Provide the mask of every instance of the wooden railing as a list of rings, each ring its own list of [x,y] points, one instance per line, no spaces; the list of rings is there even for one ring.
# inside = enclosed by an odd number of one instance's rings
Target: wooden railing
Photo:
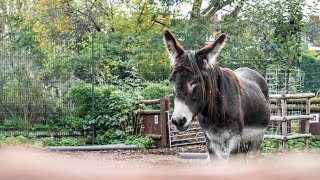
[[[313,116],[310,115],[311,109],[311,98],[315,97],[315,93],[301,93],[299,94],[276,94],[270,95],[270,99],[271,105],[277,105],[275,106],[271,106],[272,110],[276,110],[276,115],[271,116],[270,120],[272,124],[272,122],[276,122],[279,131],[280,129],[281,135],[277,134],[266,134],[264,139],[274,139],[283,142],[283,148],[284,152],[288,150],[288,140],[302,138],[305,140],[304,146],[304,150],[307,151],[309,143],[309,138],[313,136],[309,132],[310,127],[309,120],[313,119]],[[293,120],[297,120],[304,121],[304,129],[303,133],[298,133],[294,134],[288,133],[288,124]],[[289,104],[294,102],[304,104],[302,107],[297,107],[305,113],[301,115],[288,115]],[[279,142],[277,142],[277,151],[279,151]],[[295,109],[292,106],[291,109]]]

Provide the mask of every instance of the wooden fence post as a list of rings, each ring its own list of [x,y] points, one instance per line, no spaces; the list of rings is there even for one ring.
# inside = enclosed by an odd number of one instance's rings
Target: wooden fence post
[[[310,109],[311,103],[310,98],[307,98],[306,105],[306,115],[310,115]],[[309,134],[310,125],[309,120],[306,120],[305,123],[305,130],[304,128],[305,132],[303,133],[308,134]],[[304,151],[307,152],[309,148],[308,149],[309,145],[309,138],[305,138],[305,144]]]
[[[281,116],[282,111],[281,100],[279,99],[278,98],[276,102],[277,110],[277,116]],[[276,130],[276,134],[278,134],[281,130],[281,122],[278,121],[277,123],[276,121],[277,125]],[[279,149],[280,145],[280,141],[276,140],[276,153],[279,153],[280,151]]]
[[[166,103],[168,103],[168,99],[167,101],[166,98],[161,98],[160,101],[160,116],[161,132],[161,147],[163,148],[167,146],[168,144],[168,131],[167,118],[166,114],[167,108],[170,106]]]
[[[285,117],[287,114],[287,99],[283,98],[285,99],[281,99],[282,113],[282,117]],[[287,136],[287,127],[288,121],[283,121],[282,124],[282,134],[283,136]],[[287,152],[288,148],[288,142],[289,141],[285,140],[283,142],[283,152]]]

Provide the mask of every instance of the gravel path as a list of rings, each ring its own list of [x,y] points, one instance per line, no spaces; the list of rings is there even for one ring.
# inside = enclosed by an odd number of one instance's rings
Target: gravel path
[[[294,154],[290,155],[269,157],[256,161],[216,162],[218,161],[210,162],[206,160],[184,159],[180,159],[177,153],[178,150],[171,150],[165,149],[161,150],[133,151],[109,151],[87,152],[48,152],[47,150],[22,147],[6,148],[0,146],[0,179],[11,180],[15,179],[32,180],[50,180],[56,179],[63,180],[102,179],[128,179],[132,180],[137,179],[141,180],[148,179],[186,179],[244,179],[249,180],[257,179],[261,180],[284,179],[297,179],[320,180],[320,174],[319,167],[320,157],[319,153],[315,154]],[[187,149],[179,149],[179,151],[190,151]]]

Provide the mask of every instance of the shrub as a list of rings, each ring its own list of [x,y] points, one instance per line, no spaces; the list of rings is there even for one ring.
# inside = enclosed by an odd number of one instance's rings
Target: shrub
[[[145,83],[145,87],[141,92],[141,96],[145,99],[157,99],[165,97],[168,97],[172,99],[174,97],[172,91],[172,86],[170,82],[168,81],[163,81],[165,82],[157,83],[153,83],[151,82]]]
[[[12,118],[8,119],[4,119],[6,120],[0,122],[0,129],[2,129],[7,130],[12,129],[31,132],[39,131],[43,131],[52,132],[61,130],[62,126],[63,128],[62,122],[57,123],[59,122],[49,120],[40,122],[32,122],[24,120],[20,118]]]
[[[0,134],[0,145],[5,143],[6,137],[4,134]]]
[[[54,137],[51,136],[51,137],[42,138],[40,141],[42,142],[42,146],[56,146],[57,144],[57,142]]]
[[[309,143],[309,148],[313,150],[320,150],[320,137],[319,136],[317,137],[311,137]]]
[[[0,135],[0,144],[9,145],[21,145],[26,144],[28,143],[28,139],[25,137],[21,135],[17,136],[10,136]]]
[[[289,140],[288,143],[289,149],[295,151],[302,151],[304,148],[304,143],[305,145],[304,140],[305,139],[295,139],[293,140]]]
[[[274,153],[276,150],[276,144],[274,140],[272,140],[266,139],[268,140],[264,140],[260,147],[261,151],[264,153]]]
[[[7,119],[6,119],[0,123],[0,127],[4,129],[9,129],[13,128],[27,130],[31,130],[33,125],[30,121],[28,121],[24,120],[18,117],[13,118]]]
[[[276,150],[276,140],[272,140],[268,139],[266,140],[264,140],[260,147],[262,152],[270,153],[274,153]],[[303,151],[304,147],[304,139],[302,138],[298,139],[296,139],[290,140],[288,142],[289,150],[292,151]],[[309,149],[313,151],[319,151],[320,149],[320,137],[312,137],[310,138],[309,139]],[[283,150],[283,146],[280,140],[279,147],[279,151],[282,151]]]
[[[74,102],[76,107],[74,117],[70,118],[75,122],[70,122],[70,125],[75,126],[82,125],[83,128],[91,129],[92,125],[95,124],[95,129],[97,133],[97,139],[99,144],[110,143],[116,142],[124,140],[126,136],[133,134],[134,130],[134,122],[138,119],[137,115],[138,111],[138,107],[136,104],[136,96],[134,96],[129,92],[120,89],[116,89],[113,85],[108,85],[96,86],[95,91],[95,110],[94,117],[92,117],[91,108],[91,104],[87,102],[91,102],[91,85],[84,83],[79,83],[72,87],[68,94],[68,98]]]
[[[162,98],[167,97],[171,99],[171,102],[169,103],[173,104],[172,99],[173,101],[174,96],[172,92],[172,86],[170,82],[169,81],[165,81],[160,83],[155,83],[149,82],[145,84],[145,88],[141,91],[141,96],[144,97],[142,98],[147,100],[152,99],[158,99]],[[150,106],[145,106],[144,109],[159,109],[160,107],[160,105],[154,105]]]
[[[145,136],[129,136],[124,143],[126,144],[130,144],[137,145],[139,148],[144,149],[148,149],[152,147],[154,143],[154,141],[151,137]]]
[[[82,146],[86,144],[82,141],[75,138],[68,137],[66,138],[61,138],[59,142],[59,145],[62,146]]]
[[[92,88],[90,84],[88,83],[80,82],[76,81],[78,82],[73,83],[72,87],[67,94],[66,97],[67,100],[70,100],[75,103],[74,115],[77,117],[81,117],[82,118],[86,116],[86,115],[90,115],[91,109],[92,92]],[[96,94],[98,93],[96,89]]]

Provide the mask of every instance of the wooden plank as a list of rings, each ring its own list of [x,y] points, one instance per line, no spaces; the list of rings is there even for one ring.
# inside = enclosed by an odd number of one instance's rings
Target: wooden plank
[[[281,135],[266,135],[268,134],[264,135],[264,139],[271,139],[282,140],[282,142],[285,138],[285,136]]]
[[[204,139],[204,137],[196,137],[192,138],[187,138],[181,139],[171,140],[172,143],[177,142],[186,141],[193,140]]]
[[[287,104],[301,104],[301,103],[305,104],[307,100],[306,98],[301,98],[303,99],[289,99],[287,100]],[[320,104],[320,98],[318,97],[314,97],[316,98],[310,98],[311,102],[311,104]],[[277,99],[270,99],[270,103],[272,104],[276,104],[277,103]]]
[[[203,135],[204,138],[204,134],[203,132],[199,132],[197,133],[193,133],[183,134],[173,135],[171,136],[172,138],[177,137],[190,136],[192,136]]]
[[[264,135],[264,138],[267,139],[274,139],[284,141],[286,141],[294,139],[305,138],[309,138],[313,136],[309,133],[310,134],[296,134],[284,136],[285,135]]]
[[[284,117],[280,116],[272,116],[274,115],[270,116],[270,121],[279,121],[282,122],[280,121],[285,121]]]
[[[156,114],[154,115],[159,114],[160,114],[161,111],[159,110],[140,110],[140,112],[138,112],[142,115],[151,115]]]
[[[204,141],[198,141],[198,142],[184,143],[176,144],[172,144],[171,147],[175,147],[182,146],[190,145],[203,144],[206,142]]]
[[[201,128],[193,128],[193,130],[183,131],[178,131],[174,130],[176,131],[171,131],[172,135],[180,134],[184,135],[182,134],[188,134],[198,132],[203,132]]]
[[[140,100],[139,99],[138,104],[144,104],[149,105],[160,104],[160,99],[154,99],[150,100]]]
[[[173,133],[183,133],[181,134],[185,133],[186,134],[191,131],[200,130],[202,131],[201,127],[197,128],[190,128],[186,131],[182,131],[174,130],[170,131]]]
[[[309,133],[305,133],[307,134],[297,134],[289,135],[285,137],[285,140],[290,140],[294,139],[305,138],[307,139],[313,136]]]
[[[288,106],[287,109],[289,111],[306,111],[306,106]],[[316,113],[316,112],[320,113],[320,106],[310,106],[310,111]],[[273,111],[275,111],[278,109],[275,107],[271,107],[272,112]]]
[[[313,116],[309,115],[289,115],[291,116],[286,116],[284,117],[286,121],[296,120],[300,119],[298,120],[308,120],[313,119]]]
[[[145,134],[145,135],[150,137],[155,140],[160,140],[161,139],[161,135],[153,134]]]
[[[313,93],[299,93],[297,94],[273,94],[269,95],[269,98],[272,99],[294,99],[309,98],[314,98],[315,96],[315,94]]]
[[[313,116],[309,115],[292,115],[288,116],[284,116],[286,117],[278,116],[271,116],[270,119],[272,121],[278,121],[282,122],[294,120],[308,120],[313,119]]]

